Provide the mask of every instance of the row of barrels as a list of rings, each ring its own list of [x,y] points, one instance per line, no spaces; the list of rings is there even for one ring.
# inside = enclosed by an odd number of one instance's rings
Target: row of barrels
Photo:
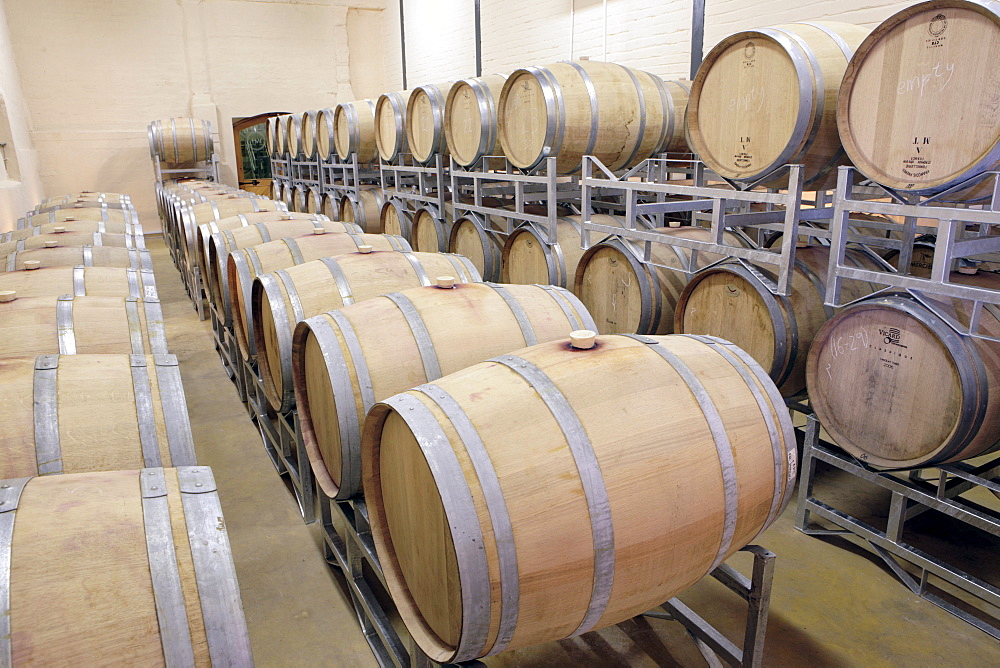
[[[172,167],[193,165],[210,161],[215,151],[211,122],[187,117],[175,117],[164,120],[153,121],[146,126],[151,158]]]
[[[438,252],[414,252],[402,237],[364,233],[347,222],[318,221],[324,228],[245,246],[210,243],[217,257],[228,248],[226,279],[216,276],[210,300],[232,330],[244,359],[257,366],[267,401],[275,412],[295,411],[310,464],[323,494],[335,500],[366,496],[379,557],[395,604],[419,646],[437,661],[464,660],[573,635],[629,619],[696,581],[774,521],[791,497],[796,453],[789,415],[767,373],[741,350],[708,337],[597,337],[592,316],[571,292],[555,286],[485,283],[466,257]],[[656,409],[664,392],[684,396],[670,413]],[[295,221],[276,221],[269,233],[293,233]],[[699,524],[679,520],[686,511],[707,518]],[[483,499],[483,514],[469,513],[473,499]],[[553,532],[562,537],[559,554],[550,551]],[[550,512],[536,513],[544,492]],[[611,518],[609,507],[634,519]]]
[[[229,545],[212,471],[198,465],[177,356],[170,354],[150,256],[128,195],[84,192],[47,200],[23,217],[0,245],[0,402],[5,406],[0,439],[0,550],[5,556],[0,578],[8,595],[0,640],[0,664],[62,665],[82,661],[156,665],[252,665],[252,657]]]
[[[533,169],[554,156],[560,173],[577,173],[583,155],[594,155],[612,170],[624,169],[664,151],[693,151],[718,176],[780,188],[787,180],[783,166],[802,163],[806,188],[821,189],[835,184],[838,165],[852,163],[870,179],[901,192],[957,200],[977,200],[993,194],[992,180],[975,179],[1000,167],[1000,124],[996,112],[997,72],[981,54],[1000,48],[1000,5],[993,1],[930,0],[895,13],[873,31],[850,24],[822,21],[787,24],[737,32],[725,38],[708,53],[692,82],[670,81],[619,64],[584,61],[518,69],[506,77],[497,75],[422,86],[325,109],[275,119],[268,131],[271,153],[325,159],[335,152],[342,158],[393,160],[404,152],[423,164],[450,153],[461,166],[473,166],[485,155],[504,155],[516,168]]]

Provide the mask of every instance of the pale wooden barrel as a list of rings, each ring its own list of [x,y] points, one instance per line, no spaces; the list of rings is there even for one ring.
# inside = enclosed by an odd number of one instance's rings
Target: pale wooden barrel
[[[318,259],[360,252],[366,246],[375,251],[386,250],[412,250],[404,239],[388,235],[343,233],[339,234],[313,234],[305,236],[285,238],[236,250],[229,254],[226,266],[230,305],[234,332],[244,358],[256,357],[257,352],[253,332],[251,305],[251,291],[254,278],[258,275],[275,271]]]
[[[336,152],[342,160],[349,160],[352,154],[357,155],[358,163],[370,163],[378,156],[375,138],[375,102],[369,99],[365,99],[338,105],[334,113],[334,141]]]
[[[389,252],[354,253],[338,257],[330,257],[256,276],[250,296],[254,337],[265,395],[273,409],[285,413],[295,405],[292,377],[292,338],[297,323],[312,316],[384,294],[414,287],[433,285],[439,276],[447,276],[460,283],[478,282],[482,279],[468,260],[460,256],[438,253]]]
[[[392,234],[400,236],[412,242],[412,223],[411,214],[404,204],[398,200],[389,197],[383,204],[380,213],[380,232],[387,234]]]
[[[0,436],[4,456],[0,464],[0,478],[17,478],[51,474],[130,469],[159,466],[191,466],[197,463],[178,362],[174,355],[53,355],[5,358],[0,366],[0,397],[5,413],[5,428]]]
[[[415,160],[422,164],[431,164],[437,155],[448,156],[448,146],[445,135],[444,123],[446,98],[453,82],[440,84],[430,84],[421,86],[413,90],[407,102],[405,122],[407,145]]]
[[[0,256],[0,271],[16,271],[38,269],[49,267],[83,266],[88,267],[113,267],[139,269],[153,271],[152,259],[148,250],[131,250],[124,248],[105,246],[94,247],[89,246],[45,248],[12,252],[5,257]]]
[[[498,104],[499,138],[505,154],[514,165],[525,170],[543,166],[546,157],[556,156],[558,173],[573,173],[580,170],[582,155],[594,155],[613,171],[629,167],[660,152],[688,152],[683,135],[683,122],[687,98],[686,84],[679,82],[668,83],[654,75],[613,63],[593,61],[572,62],[519,69],[510,75],[503,87]]]
[[[42,234],[37,234],[10,241],[0,242],[0,255],[7,255],[17,251],[32,250],[44,248],[67,248],[87,246],[99,247],[120,248],[131,250],[141,250],[146,248],[143,237],[137,237],[132,235],[95,232],[61,230]]]
[[[837,131],[836,110],[839,85],[851,56],[869,32],[867,28],[836,22],[811,22],[786,24],[735,33],[718,44],[705,58],[693,82],[687,120],[691,147],[708,167],[721,176],[740,181],[755,181],[788,164],[804,164],[804,182],[809,189],[821,189],[835,184],[838,165],[847,164]],[[787,174],[766,183],[773,188],[787,184]]]
[[[426,204],[416,210],[413,215],[411,232],[412,244],[415,250],[423,252],[443,252],[447,250],[454,212],[454,205],[450,202],[446,202],[444,212],[440,211],[436,205]]]
[[[890,293],[851,305],[838,313],[817,333],[808,359],[807,378],[812,408],[837,445],[869,465],[893,468],[916,468],[958,461],[991,451],[1000,438],[1000,344],[958,334],[944,319],[908,294]],[[924,296],[934,308],[967,328],[972,314],[971,301]],[[952,281],[1000,290],[1000,276],[988,273],[971,276],[952,274]],[[983,310],[977,331],[987,336],[1000,337],[1000,319],[994,309]]]
[[[486,281],[499,281],[501,277],[502,248],[506,235],[500,234],[501,226],[495,223],[488,225],[480,214],[466,214],[454,221],[448,240],[448,252],[461,254],[469,259]]]
[[[302,128],[302,113],[295,113],[286,116],[284,121],[285,141],[286,152],[293,158],[297,158],[303,154]]]
[[[133,210],[110,209],[103,207],[69,207],[27,214],[23,218],[19,219],[17,227],[20,229],[64,222],[88,221],[103,222],[107,225],[118,226],[133,225],[138,224],[138,219]],[[121,230],[108,229],[109,233]]]
[[[168,352],[161,309],[158,300],[146,299],[64,295],[59,297],[20,297],[8,302],[0,302],[0,357],[58,354],[164,354]]]
[[[198,254],[198,227],[203,224],[228,218],[241,213],[287,211],[287,205],[283,202],[278,202],[262,198],[234,197],[224,198],[181,208],[181,223],[178,227],[182,250],[188,268],[200,267],[201,258]]]
[[[319,159],[326,161],[337,155],[334,138],[335,134],[334,123],[335,109],[327,108],[319,110],[316,125],[316,139]]]
[[[315,110],[303,112],[301,119],[301,134],[302,152],[307,159],[316,159],[319,152],[318,139],[318,116],[319,112]]]
[[[213,153],[212,127],[210,121],[181,117],[160,121],[155,121],[151,124],[149,136],[151,153],[165,163],[178,164],[196,162],[204,162],[210,160]]]
[[[265,142],[268,155],[273,158],[280,157],[280,148],[279,139],[277,136],[277,129],[278,117],[269,117],[266,122]]]
[[[349,193],[343,196],[340,203],[340,219],[346,222],[355,223],[369,233],[378,233],[381,227],[380,216],[382,207],[384,203],[384,197],[380,188],[372,187],[353,193]]]
[[[917,195],[930,195],[944,192],[984,172],[1000,169],[1000,116],[997,112],[997,91],[1000,81],[995,62],[1000,51],[1000,2],[937,1],[915,4],[886,19],[858,48],[845,75],[838,102],[838,122],[843,143],[852,162],[869,178],[899,191]],[[991,196],[995,180],[989,179],[979,185],[944,196],[950,201]]]
[[[406,122],[406,114],[407,104],[412,92],[410,89],[402,91],[387,93],[380,96],[376,104],[376,144],[378,152],[382,159],[386,161],[393,161],[401,154],[407,152]]]
[[[446,142],[450,153],[457,163],[468,168],[475,165],[485,156],[502,155],[502,147],[498,140],[498,120],[496,102],[500,96],[506,77],[502,75],[491,75],[457,81],[450,89],[446,100],[444,125]]]
[[[548,231],[541,226],[529,222],[515,229],[508,237],[502,251],[502,281],[506,283],[529,284],[549,284],[564,287],[572,286],[578,264],[584,252],[581,248],[580,215],[558,217],[556,226],[557,240],[555,244],[548,244]],[[621,227],[624,223],[620,217],[594,213],[590,220],[594,223]]]
[[[94,202],[106,203],[118,207],[131,206],[132,204],[130,195],[122,193],[86,191],[82,191],[74,193],[70,193],[45,199],[36,206],[36,210],[40,210],[52,206],[75,203]]]
[[[317,481],[328,498],[347,499],[361,493],[360,440],[364,417],[373,404],[423,382],[428,382],[486,359],[541,342],[567,337],[570,331],[591,325],[589,313],[570,292],[551,286],[507,286],[477,283],[446,289],[434,287],[413,288],[383,296],[373,295],[368,301],[305,319],[295,329],[292,357],[296,397],[303,438]],[[359,368],[361,373],[350,376],[342,371]],[[415,332],[426,332],[426,336],[416,337]]]
[[[281,202],[287,210],[294,211],[294,185],[290,182],[283,183],[283,188],[281,192]]]
[[[322,215],[322,193],[319,187],[315,186],[311,186],[308,190],[306,200],[304,213]]]
[[[284,221],[276,221],[257,223],[251,226],[223,230],[211,236],[208,246],[207,272],[209,287],[209,298],[219,309],[225,325],[231,324],[231,307],[229,299],[228,274],[226,270],[226,262],[231,252],[286,237],[300,237],[308,234],[329,233],[348,233],[361,234],[364,230],[351,223],[306,218],[304,214],[295,214],[303,217]]]
[[[435,661],[460,661],[576,635],[624,621],[655,607],[697,581],[771,525],[792,497],[797,464],[796,443],[789,414],[772,381],[750,357],[726,341],[681,336],[632,338],[620,335],[598,337],[592,350],[575,350],[565,338],[502,355],[377,403],[369,412],[362,438],[363,485],[375,544],[388,588],[408,630],[422,650]]]
[[[139,299],[157,299],[158,295],[153,271],[148,269],[90,266],[55,266],[28,271],[15,271],[0,273],[0,293],[11,292],[20,297],[57,297],[63,295],[112,297],[131,297]]]
[[[319,212],[333,220],[340,220],[341,214],[340,197],[333,191],[323,193],[321,203],[321,207]]]
[[[293,193],[294,209],[297,212],[302,213],[306,212],[307,206],[307,201],[309,194],[309,188],[305,185],[302,184],[295,186]]]
[[[8,647],[11,665],[116,665],[251,666],[253,662],[234,564],[214,478],[208,467],[157,468],[93,472],[2,481],[4,507],[10,509],[0,530],[0,547],[7,555],[0,576],[10,587],[5,626],[9,625]]]
[[[593,314],[599,333],[671,334],[674,330],[674,314],[678,299],[689,279],[687,274],[724,258],[720,255],[704,252],[693,253],[688,249],[654,242],[650,249],[650,262],[645,262],[643,244],[613,237],[595,244],[581,255],[574,277],[574,292]],[[709,230],[699,227],[683,227],[652,230],[665,236],[664,241],[674,237],[708,242],[711,237]],[[735,246],[744,245],[737,236],[727,231],[724,236],[726,243]],[[692,256],[697,259],[692,267]]]
[[[283,158],[288,153],[287,132],[286,126],[288,114],[276,117],[276,126],[275,135],[279,156]]]
[[[826,294],[825,284],[829,259],[829,247],[812,246],[797,249],[791,297],[773,294],[764,281],[776,284],[777,276],[772,267],[756,266],[754,272],[738,262],[723,263],[695,275],[685,288],[678,301],[675,316],[675,332],[721,336],[740,346],[764,367],[786,397],[800,394],[806,387],[806,364],[808,352],[817,332],[834,312],[833,308],[824,305]],[[844,302],[863,297],[876,289],[872,284],[845,280],[841,296]],[[870,258],[862,253],[848,250],[844,262],[868,269],[879,268]]]
[[[144,235],[141,225],[128,222],[111,223],[99,220],[78,220],[74,219],[57,222],[50,222],[30,227],[24,227],[4,233],[0,233],[0,243],[5,243],[30,237],[61,232],[66,232],[90,234],[101,233],[118,234],[136,237],[137,243]]]

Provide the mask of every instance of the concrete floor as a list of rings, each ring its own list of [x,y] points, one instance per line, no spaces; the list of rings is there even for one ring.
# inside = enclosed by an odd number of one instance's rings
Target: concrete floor
[[[342,579],[328,567],[323,557],[320,527],[303,525],[293,496],[275,471],[213,347],[209,322],[199,322],[161,240],[149,238],[171,349],[180,361],[199,462],[214,468],[234,556],[255,658],[258,666],[376,666],[360,630]],[[794,500],[783,516],[755,542],[778,554],[763,663],[769,666],[977,666],[1000,665],[1000,642],[909,592],[877,558],[848,539],[807,537],[794,529]],[[489,666],[702,666],[706,663],[678,623],[643,618],[580,637],[488,658]],[[919,547],[952,560],[995,586],[1000,586],[1000,542],[973,530],[961,530],[928,513],[910,523],[924,535]],[[709,577],[683,594],[680,598],[733,639],[741,638],[745,603]],[[888,496],[859,489],[847,475],[826,475],[817,485],[818,497],[871,523],[884,522]],[[749,574],[749,557],[739,554],[728,563]],[[999,618],[1000,612],[977,602],[978,607]],[[976,499],[1000,507],[992,496]]]

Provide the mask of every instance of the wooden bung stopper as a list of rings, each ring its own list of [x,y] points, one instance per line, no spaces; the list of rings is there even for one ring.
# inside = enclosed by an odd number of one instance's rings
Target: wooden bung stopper
[[[25,270],[34,270],[39,268],[41,263],[39,260],[27,260],[23,262]]]
[[[0,292],[0,303],[10,302],[16,299],[16,291],[12,290],[5,290]]]
[[[576,330],[570,333],[570,342],[572,347],[579,349],[589,349],[593,348],[596,342],[596,332],[589,330]]]
[[[66,231],[66,227],[62,226],[57,226],[53,228],[53,233],[63,233]]]
[[[283,213],[281,216],[281,220],[291,220],[292,216],[288,213]]]
[[[326,232],[325,228],[319,227],[318,228],[314,228],[313,233],[315,235],[322,235],[326,233]]]
[[[45,248],[54,248],[58,245],[58,241],[54,240],[46,240],[43,242]]]
[[[79,203],[73,205],[73,208],[83,208],[83,204]]]
[[[73,222],[77,221],[77,218],[76,217],[68,216],[66,218],[65,216],[64,222]]]
[[[373,247],[369,245],[362,245],[357,248],[359,253],[367,254],[372,252],[373,251]]]
[[[455,287],[456,281],[455,277],[451,276],[440,276],[436,278],[436,287],[444,289],[451,289]]]

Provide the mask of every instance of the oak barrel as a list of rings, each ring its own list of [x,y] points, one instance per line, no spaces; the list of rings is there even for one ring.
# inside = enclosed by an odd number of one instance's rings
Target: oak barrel
[[[591,350],[576,349],[565,338],[502,355],[384,400],[369,411],[362,437],[363,484],[375,546],[393,600],[414,641],[435,661],[459,661],[576,635],[621,622],[661,604],[700,579],[775,521],[792,495],[797,465],[796,443],[789,414],[773,383],[752,359],[735,346],[718,339],[680,336],[636,337],[598,336]]]
[[[556,156],[558,173],[574,173],[579,171],[583,155],[594,155],[613,171],[630,167],[660,152],[688,152],[683,133],[688,84],[682,82],[667,82],[654,75],[613,63],[593,61],[566,61],[543,67],[529,67],[514,71],[505,82],[498,103],[499,138],[505,154],[512,164],[524,170],[542,166],[546,157]]]
[[[138,224],[138,219],[133,210],[110,209],[101,207],[87,207],[75,208],[74,207],[50,210],[42,213],[30,213],[18,220],[18,229],[62,222],[87,221],[102,221],[108,226],[124,226],[128,224],[134,225]],[[108,232],[121,232],[121,230],[109,227]]]
[[[382,159],[388,161],[394,161],[400,154],[407,153],[406,120],[407,103],[413,91],[409,90],[392,92],[381,95],[376,103],[376,144],[378,152]]]
[[[442,84],[431,84],[420,86],[413,90],[407,102],[405,124],[407,143],[414,160],[424,165],[432,163],[437,155],[448,156],[448,146],[445,135],[445,107],[447,96],[453,82],[447,82]]]
[[[265,143],[268,156],[272,158],[280,158],[280,146],[279,139],[277,135],[277,131],[278,117],[271,117],[266,120]]]
[[[303,213],[314,214],[322,214],[322,193],[319,187],[315,186],[309,186],[304,207]]]
[[[984,172],[1000,169],[1000,115],[997,110],[1000,73],[995,65],[1000,57],[1000,3],[989,1],[935,0],[914,4],[884,20],[858,48],[844,76],[838,103],[838,125],[847,153],[858,169],[870,178],[893,189],[916,195],[941,194]],[[946,200],[975,199],[992,195],[995,179],[945,195]]]
[[[644,261],[644,244],[620,238],[612,237],[591,246],[580,258],[573,279],[574,291],[594,317],[599,333],[668,334],[674,332],[674,314],[677,301],[692,272],[724,258],[719,255],[702,251],[693,254],[690,249],[654,242],[650,248],[650,262]],[[664,235],[664,243],[673,238],[709,241],[711,237],[709,230],[699,227],[683,227],[650,230]],[[735,234],[725,232],[725,243],[741,247],[742,242]]]
[[[160,302],[152,299],[64,295],[59,297],[18,297],[8,302],[0,302],[0,357],[45,355],[50,354],[166,354],[168,350]]]
[[[374,234],[380,231],[381,223],[380,219],[381,209],[384,203],[384,197],[381,189],[377,187],[370,187],[346,194],[341,198],[340,207],[340,219],[346,222],[354,223],[363,228],[366,232]]]
[[[285,144],[286,152],[290,154],[291,158],[295,159],[303,155],[302,124],[303,120],[302,113],[294,113],[284,117]]]
[[[839,312],[817,332],[808,360],[807,373],[810,402],[823,426],[841,448],[870,465],[900,469],[930,466],[966,459],[992,450],[1000,437],[1000,343],[960,334],[940,316],[952,317],[960,326],[968,329],[972,312],[971,301],[925,296],[922,301],[904,293],[891,293],[854,304]],[[983,308],[977,333],[1000,338],[1000,315],[994,306]],[[1000,277],[993,273],[968,276],[952,274],[952,281],[1000,290]]]
[[[444,129],[449,153],[459,165],[470,167],[476,164],[485,156],[502,155],[502,148],[498,139],[498,127],[497,102],[506,80],[505,75],[491,75],[456,81],[448,92],[445,106]]]
[[[361,492],[360,439],[364,416],[374,403],[409,388],[523,346],[565,337],[574,330],[591,325],[590,315],[570,292],[550,286],[505,286],[477,283],[446,288],[422,287],[383,296],[307,319],[296,327],[292,355],[297,406],[304,440],[315,475],[324,493],[331,498],[347,499]]]
[[[331,108],[325,108],[318,111],[316,126],[316,136],[318,159],[326,161],[337,155],[334,137],[335,133],[334,124],[335,109]]]
[[[507,283],[530,284],[537,283],[571,287],[577,270],[577,266],[584,252],[581,248],[581,215],[559,217],[556,222],[556,244],[548,244],[548,231],[543,226],[528,222],[514,230],[508,237],[502,251],[502,282]],[[591,218],[592,223],[621,227],[624,223],[620,217],[594,213]]]
[[[862,27],[833,21],[786,24],[735,33],[722,40],[706,56],[692,84],[687,119],[690,146],[710,169],[727,179],[754,182],[789,164],[804,164],[804,184],[813,190],[828,187],[836,182],[837,166],[847,162],[837,132],[837,93],[849,59],[870,31]],[[787,182],[787,173],[766,182],[769,187],[783,187]]]
[[[501,233],[504,229],[503,218],[492,224],[484,223],[484,217],[475,213],[466,213],[455,221],[451,228],[447,247],[450,252],[461,254],[469,259],[486,281],[499,281],[501,277],[502,246],[506,235]],[[489,216],[491,222],[497,217]]]
[[[44,199],[39,204],[37,208],[40,209],[52,205],[86,201],[99,202],[115,203],[119,205],[131,205],[131,196],[123,193],[112,192],[80,191],[79,192],[69,193]]]
[[[4,480],[0,486],[5,511],[0,529],[0,548],[6,556],[0,575],[9,594],[3,642],[9,665],[250,666],[253,662],[236,573],[214,478],[207,467],[156,468],[124,471],[108,471]]]
[[[28,237],[59,232],[113,234],[121,234],[141,238],[145,235],[141,226],[130,222],[110,223],[98,220],[79,220],[73,217],[61,222],[48,222],[29,227],[24,227],[4,233],[0,233],[0,243],[24,239]]]
[[[244,248],[230,253],[226,262],[230,305],[234,332],[244,357],[251,358],[257,355],[255,342],[252,336],[251,292],[253,280],[257,275],[283,269],[313,260],[359,252],[367,246],[375,251],[386,250],[413,250],[403,238],[387,235],[341,233],[327,234],[323,233],[277,240]]]
[[[786,397],[800,394],[806,387],[806,364],[808,351],[818,330],[834,313],[833,308],[825,305],[829,247],[810,246],[796,250],[791,296],[787,297],[775,294],[777,276],[773,267],[755,266],[730,260],[696,274],[685,288],[678,301],[675,316],[675,331],[679,333],[716,335],[728,339],[751,355],[765,368]],[[877,289],[872,284],[856,281],[845,281],[839,298],[846,302],[861,298]],[[848,250],[844,262],[866,269],[880,268],[871,258],[861,252]]]
[[[213,151],[212,127],[210,121],[181,117],[160,121],[153,121],[150,125],[148,131],[151,155],[165,163],[178,164],[196,162],[205,162],[211,159]]]
[[[124,248],[105,246],[87,246],[45,248],[12,252],[5,257],[0,256],[0,271],[17,271],[26,269],[64,266],[80,266],[91,267],[98,266],[153,270],[152,260],[148,250],[131,250]]]
[[[341,159],[347,161],[352,154],[357,156],[358,163],[369,163],[376,159],[378,155],[375,139],[375,102],[369,99],[365,99],[352,102],[339,104],[335,110],[333,122],[334,130],[334,141],[336,152]]]
[[[314,160],[317,158],[319,152],[318,139],[318,111],[312,110],[303,112],[301,120],[301,132],[302,152],[307,159]]]
[[[403,202],[397,199],[390,197],[383,204],[380,213],[380,232],[387,234],[392,234],[400,236],[412,242],[412,222],[411,213]]]
[[[157,466],[188,466],[197,464],[183,387],[176,357],[172,355],[53,355],[0,358],[0,399],[5,411],[5,428],[0,435],[0,478],[11,478],[105,470],[121,470]]]
[[[303,184],[299,184],[294,187],[293,192],[293,205],[291,208],[296,212],[302,213],[306,212],[307,206],[307,200],[309,193],[309,187]]]
[[[191,269],[200,265],[201,258],[198,254],[198,227],[203,224],[234,216],[241,213],[282,211],[287,210],[287,204],[262,198],[228,197],[221,200],[214,200],[183,208],[181,212],[181,224],[177,227],[187,265]]]
[[[326,258],[256,276],[251,293],[251,308],[254,338],[265,395],[273,408],[282,413],[294,407],[294,392],[292,380],[292,337],[297,323],[318,314],[388,293],[415,287],[432,285],[438,276],[448,276],[461,283],[477,282],[482,278],[465,257],[441,253],[373,252]]]
[[[5,256],[18,251],[42,249],[67,248],[77,248],[85,246],[128,249],[126,250],[145,250],[144,238],[140,236],[94,232],[63,230],[56,230],[51,232],[26,236],[16,240],[0,242],[0,256]]]
[[[332,220],[340,220],[341,209],[340,208],[340,196],[333,191],[323,193],[321,206],[319,213],[325,215]]]
[[[454,212],[454,205],[450,202],[446,202],[442,213],[436,205],[426,204],[417,209],[413,214],[411,232],[412,243],[415,250],[426,252],[443,252],[447,249]]]
[[[30,271],[16,271],[0,273],[0,292],[13,291],[20,297],[57,297],[63,295],[112,297],[131,297],[141,299],[158,299],[154,275],[151,269],[87,266],[53,266]]]
[[[252,226],[222,231],[212,236],[210,240],[206,274],[208,278],[210,299],[219,309],[226,325],[231,324],[231,313],[226,265],[229,254],[234,251],[285,237],[298,237],[313,233],[347,233],[361,234],[362,230],[354,224],[335,221],[327,221],[294,219],[289,221],[258,223]]]

